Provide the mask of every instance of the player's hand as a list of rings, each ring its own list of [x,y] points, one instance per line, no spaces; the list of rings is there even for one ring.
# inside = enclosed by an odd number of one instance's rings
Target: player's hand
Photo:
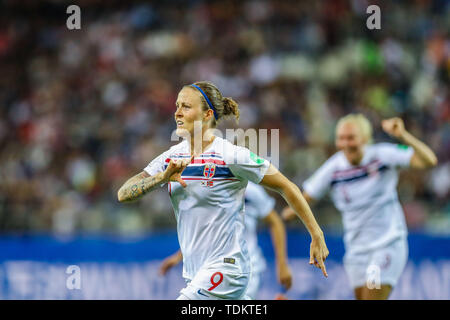
[[[388,119],[382,120],[381,124],[384,131],[391,136],[396,138],[400,140],[406,131],[404,125],[403,119],[396,117]]]
[[[183,179],[182,181],[181,175],[184,169],[190,164],[193,159],[193,155],[189,160],[175,160],[171,159],[164,173],[165,180],[168,181],[173,181],[178,182],[182,185],[181,186],[185,188],[187,185]]]
[[[328,277],[327,271],[324,263],[329,254],[329,252],[324,240],[323,233],[322,235],[315,237],[313,237],[311,242],[310,249],[310,265],[314,264],[316,267],[321,269],[325,277]]]
[[[278,279],[281,285],[287,290],[291,288],[292,284],[292,275],[291,271],[289,267],[286,263],[284,263],[278,266]]]
[[[298,218],[296,213],[295,212],[291,207],[288,206],[284,208],[281,214],[283,220],[287,221],[291,221],[297,218]]]
[[[179,263],[179,259],[175,256],[170,256],[163,260],[163,261],[160,266],[159,270],[159,274],[164,276],[171,268],[175,266]]]

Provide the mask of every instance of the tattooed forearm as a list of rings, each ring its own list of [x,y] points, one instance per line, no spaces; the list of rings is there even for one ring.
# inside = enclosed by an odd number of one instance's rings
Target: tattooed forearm
[[[141,181],[141,195],[144,195],[149,192],[153,190],[161,184],[162,180],[162,175],[160,174],[158,175],[149,177],[142,180]]]
[[[135,183],[131,188],[131,193],[132,197],[136,197],[138,193],[137,190],[138,192],[138,187]]]
[[[163,182],[163,174],[161,173],[154,176],[149,176],[145,173],[141,173],[131,178],[119,189],[118,194],[118,198],[120,202],[126,202],[135,200],[155,189],[157,187]]]
[[[155,176],[151,176],[153,177],[144,178],[146,179],[141,180],[140,184],[141,194],[144,195],[149,192],[153,190],[153,189],[162,182],[158,182],[159,180],[159,178]]]

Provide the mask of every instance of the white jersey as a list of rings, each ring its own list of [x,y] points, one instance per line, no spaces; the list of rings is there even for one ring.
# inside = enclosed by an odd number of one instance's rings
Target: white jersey
[[[258,245],[257,234],[257,228],[258,220],[267,217],[274,208],[276,200],[269,196],[262,186],[251,182],[249,182],[245,194],[245,233],[249,254],[250,252],[250,257],[252,272],[260,272],[264,271],[266,267],[266,263],[261,250]]]
[[[188,186],[184,188],[177,182],[168,182],[168,190],[177,221],[178,238],[183,258],[183,277],[188,280],[192,280],[200,268],[218,269],[222,272],[233,274],[250,273],[250,260],[244,234],[244,192],[249,180],[259,184],[270,165],[268,161],[258,157],[246,148],[236,146],[224,139],[216,137],[208,149],[189,164],[182,173],[182,178]],[[164,171],[171,159],[183,159],[190,158],[190,144],[186,140],[172,147],[150,163],[145,169],[148,174],[153,175]]]
[[[396,188],[398,181],[398,169],[409,165],[414,150],[410,147],[387,143],[381,143],[365,146],[363,159],[358,166],[352,166],[348,161],[342,151],[336,153],[323,164],[303,185],[304,191],[314,199],[320,199],[328,190],[337,209],[343,214],[344,240],[347,251],[360,252],[381,247],[399,237],[408,235],[403,212],[398,199]]]

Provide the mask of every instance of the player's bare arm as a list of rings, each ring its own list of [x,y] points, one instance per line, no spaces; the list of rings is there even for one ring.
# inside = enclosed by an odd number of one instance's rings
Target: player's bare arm
[[[278,278],[279,282],[283,285],[285,289],[290,289],[292,282],[292,274],[288,264],[286,244],[286,231],[283,222],[276,211],[272,210],[267,217],[264,218],[264,222],[269,226],[274,249],[276,258]]]
[[[181,179],[181,173],[187,166],[191,162],[192,158],[188,161],[180,161],[170,160],[168,167],[165,171],[151,176],[144,171],[130,178],[118,191],[118,200],[121,202],[128,202],[133,201],[152,191],[164,183],[171,181],[179,182],[184,187],[186,187],[186,183]]]
[[[310,263],[321,269],[326,278],[328,276],[325,267],[324,262],[327,257],[329,252],[325,243],[323,232],[319,226],[308,204],[304,198],[299,188],[271,165],[269,169],[270,174],[265,175],[260,184],[277,192],[284,198],[289,205],[297,214],[307,229],[311,236],[310,259]]]
[[[119,189],[118,194],[118,200],[121,202],[128,202],[133,201],[139,198],[152,190],[161,183],[163,182],[163,173],[160,173],[154,176],[150,176],[149,174],[143,171],[136,175],[131,178]]]
[[[164,275],[166,275],[169,270],[181,262],[183,258],[181,251],[182,250],[179,250],[167,258],[165,258],[161,264],[159,271],[159,274]]]
[[[414,149],[414,153],[411,159],[410,166],[416,169],[424,169],[436,166],[438,161],[436,156],[432,150],[425,144],[421,141],[415,137],[405,129],[403,119],[396,117],[388,119],[382,121],[382,127],[385,132],[391,136],[396,138],[403,143],[410,146]]]
[[[283,209],[281,216],[286,221],[291,221],[297,218],[297,214],[295,212],[291,207],[287,206]],[[308,193],[304,192],[302,194],[304,198],[310,206],[314,203],[314,200]]]

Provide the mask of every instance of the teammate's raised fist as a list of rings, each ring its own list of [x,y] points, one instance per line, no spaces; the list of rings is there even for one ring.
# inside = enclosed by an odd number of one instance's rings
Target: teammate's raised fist
[[[384,120],[381,122],[382,128],[387,134],[396,138],[401,138],[405,131],[403,119],[396,117],[388,119]]]

